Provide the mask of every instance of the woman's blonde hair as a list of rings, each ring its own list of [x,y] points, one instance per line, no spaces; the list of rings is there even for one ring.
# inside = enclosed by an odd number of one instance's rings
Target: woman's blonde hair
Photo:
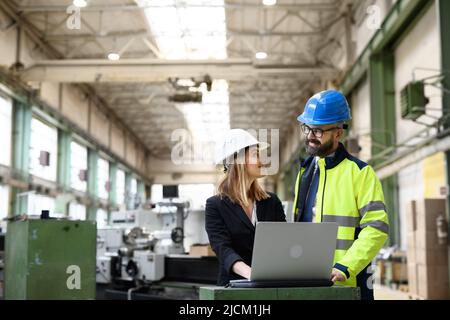
[[[247,173],[245,161],[243,162],[238,162],[227,166],[225,174],[220,181],[218,187],[218,193],[220,197],[226,196],[233,202],[245,207],[249,206],[251,200],[259,201],[270,198],[269,194],[265,191],[255,179],[247,192],[246,188],[249,177]],[[247,149],[242,152],[244,157]]]

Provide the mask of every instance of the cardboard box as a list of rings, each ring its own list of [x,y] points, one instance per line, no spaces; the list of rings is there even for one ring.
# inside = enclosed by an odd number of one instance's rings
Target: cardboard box
[[[418,268],[419,280],[426,282],[429,286],[433,287],[446,286],[448,289],[449,285],[448,270],[446,266],[430,266],[418,264]]]
[[[210,245],[192,245],[190,248],[189,256],[215,256],[215,254]]]
[[[424,299],[431,300],[448,300],[449,298],[449,288],[444,286],[438,286],[432,287],[432,288],[425,283],[419,281],[418,290],[418,296]]]
[[[429,266],[418,264],[418,295],[426,299],[449,299],[449,287],[448,270],[447,266]]]
[[[377,268],[376,273],[378,276],[381,283],[385,283],[384,282],[386,275],[386,269],[385,264],[383,260],[378,260],[376,263]]]
[[[438,236],[437,220],[439,216],[445,215],[446,210],[445,199],[424,199],[419,201],[411,201],[406,214],[407,232],[408,284],[410,293],[425,299],[449,299],[448,251],[447,243],[440,243]],[[396,273],[395,266],[392,271]]]
[[[417,228],[416,217],[416,201],[412,200],[407,207],[406,214],[406,221],[407,233],[413,233],[415,232]]]
[[[407,262],[410,263],[417,263],[417,259],[416,252],[415,248],[412,248],[408,247],[407,254]]]
[[[416,249],[414,254],[416,258],[415,263],[430,266],[444,266],[448,265],[448,254],[447,249],[443,250],[439,249]],[[413,262],[412,260],[411,263]]]
[[[414,263],[408,263],[408,283],[409,291],[411,294],[418,295],[417,278],[417,265]]]
[[[412,232],[408,232],[407,235],[407,244],[406,242],[407,250],[407,259],[408,263],[415,263],[416,261],[416,255],[415,238],[415,234]]]
[[[447,245],[446,241],[442,242],[439,240],[437,230],[433,231],[427,230],[419,230],[415,232],[415,247],[418,249],[436,249],[447,250]]]
[[[446,199],[425,199],[416,202],[416,231],[430,231],[437,234],[437,226],[436,222],[438,217],[441,215],[445,216],[446,210]]]
[[[407,235],[406,239],[407,241],[407,245],[408,249],[415,249],[416,245],[415,240],[416,237],[414,232],[408,232]]]
[[[408,281],[408,277],[407,264],[403,262],[393,262],[392,267],[392,280],[396,282],[406,282]]]

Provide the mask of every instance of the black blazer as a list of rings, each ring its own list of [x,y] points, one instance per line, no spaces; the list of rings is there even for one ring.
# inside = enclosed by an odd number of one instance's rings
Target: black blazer
[[[232,271],[233,264],[238,261],[242,261],[251,266],[252,255],[255,233],[255,228],[240,205],[234,203],[227,197],[221,198],[217,195],[207,199],[205,211],[205,224],[210,243],[219,260],[219,274],[218,285],[225,286],[230,280],[237,279],[243,278]],[[280,199],[274,194],[269,192],[270,198],[256,202],[257,217],[258,221],[286,221],[285,215]]]

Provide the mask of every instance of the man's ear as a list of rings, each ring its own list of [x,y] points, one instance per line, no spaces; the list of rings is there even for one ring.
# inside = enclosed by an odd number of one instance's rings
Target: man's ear
[[[343,135],[344,131],[343,129],[338,129],[337,132],[336,138],[339,139],[341,139]]]

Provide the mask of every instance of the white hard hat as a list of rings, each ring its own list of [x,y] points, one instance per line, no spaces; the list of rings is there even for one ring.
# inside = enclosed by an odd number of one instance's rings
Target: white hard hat
[[[222,164],[224,160],[243,149],[247,147],[259,145],[259,150],[267,149],[269,145],[268,143],[259,141],[252,135],[248,131],[241,129],[231,129],[226,133],[221,141],[216,144],[215,153],[215,164]]]

